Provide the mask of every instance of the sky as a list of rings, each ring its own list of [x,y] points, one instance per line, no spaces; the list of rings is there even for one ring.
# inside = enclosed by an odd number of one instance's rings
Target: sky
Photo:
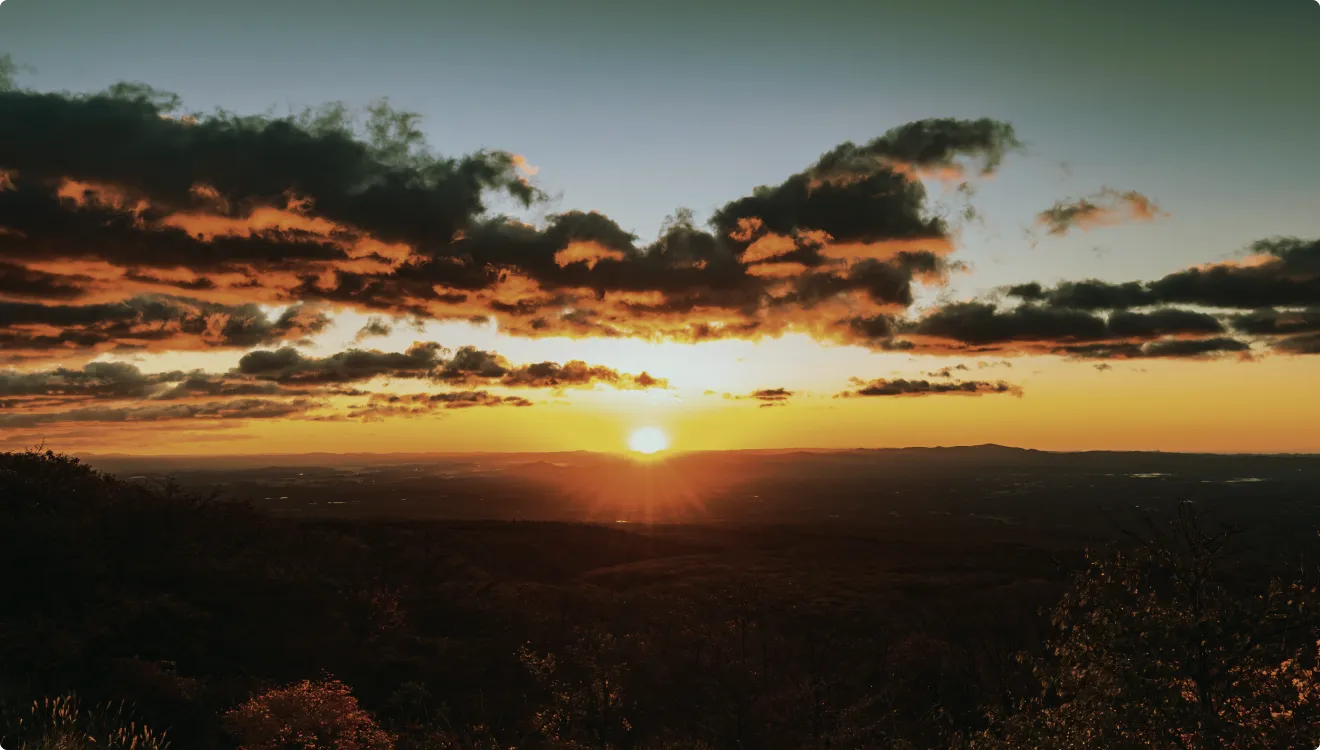
[[[1320,213],[1320,150],[1313,146],[1320,5],[1312,0],[1245,2],[629,2],[257,2],[6,0],[0,7],[0,52],[15,63],[0,113],[0,446],[125,453],[624,450],[635,429],[659,426],[678,450],[999,443],[1054,450],[1320,451]],[[411,139],[371,139],[367,113],[379,101],[408,114]],[[357,120],[289,119],[334,101]]]

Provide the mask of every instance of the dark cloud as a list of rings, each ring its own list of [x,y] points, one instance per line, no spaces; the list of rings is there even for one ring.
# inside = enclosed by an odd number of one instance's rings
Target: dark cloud
[[[758,401],[761,407],[769,407],[786,405],[795,393],[785,388],[773,388],[759,389],[747,395],[746,398]]]
[[[1050,290],[1035,282],[1007,287],[1008,296],[1021,298],[1025,301],[1043,304],[1053,308],[1083,310],[1088,311],[1118,309],[1147,306],[1158,302],[1141,283],[1135,282],[1116,284],[1094,280],[1085,280],[1073,282],[1062,282]]]
[[[983,172],[989,174],[996,170],[1007,152],[1023,148],[1012,127],[1005,123],[989,119],[965,120],[944,118],[922,120],[897,127],[861,146],[848,142],[839,146],[822,156],[812,171],[819,175],[867,173],[877,160],[886,165],[900,165],[920,170],[954,170],[961,172],[957,159],[962,157],[981,158]]]
[[[292,306],[273,319],[257,305],[230,306],[177,297],[146,295],[120,302],[82,305],[53,305],[0,301],[0,355],[15,360],[123,349],[198,349],[218,347],[244,348],[288,340],[300,340],[323,330],[330,321],[324,313],[304,306]]]
[[[52,300],[56,301],[76,299],[84,294],[87,278],[74,275],[63,275],[28,268],[14,263],[0,262],[0,298],[23,300]]]
[[[1287,354],[1307,354],[1311,355],[1320,354],[1320,334],[1313,333],[1285,338],[1272,342],[1271,347],[1275,350]]]
[[[508,387],[550,388],[581,387],[602,384],[625,390],[642,390],[656,388],[668,388],[668,382],[643,372],[638,375],[620,373],[614,369],[598,365],[591,365],[579,360],[573,360],[561,365],[551,362],[544,362],[521,366],[507,371],[499,380],[499,384]]]
[[[1320,332],[1320,307],[1301,310],[1289,310],[1267,309],[1231,316],[1229,320],[1231,327],[1239,333],[1254,335],[1282,335],[1315,332]]]
[[[905,396],[1009,394],[1021,397],[1022,393],[1020,387],[1001,381],[994,382],[980,381],[956,381],[948,382],[924,380],[890,379],[878,379],[869,381],[853,378],[852,382],[856,389],[837,394],[841,397]]]
[[[0,429],[26,428],[38,425],[69,422],[86,423],[103,422],[130,423],[189,420],[286,418],[304,413],[322,404],[306,399],[280,400],[248,399],[199,403],[150,403],[127,406],[91,406],[55,412],[27,411],[19,413],[0,413]]]
[[[179,106],[177,98],[132,85],[101,94],[80,96],[16,91],[0,92],[0,165],[34,181],[73,179],[111,184],[157,205],[182,209],[200,207],[196,186],[204,185],[229,207],[282,205],[290,190],[313,203],[319,215],[368,231],[388,242],[446,243],[484,209],[482,192],[496,188],[530,201],[536,194],[518,171],[514,155],[502,152],[483,152],[456,159],[439,158],[426,151],[419,132],[407,116],[377,106],[357,138],[350,114],[338,106],[289,118],[242,117],[224,114],[202,117],[166,117]]]
[[[1050,235],[1062,236],[1074,229],[1089,230],[1093,228],[1129,222],[1150,221],[1167,215],[1149,198],[1135,190],[1121,191],[1110,188],[1105,188],[1095,194],[1087,197],[1061,200],[1037,215],[1036,223]]]
[[[1320,242],[1286,238],[1257,242],[1249,259],[1185,269],[1152,281],[1072,280],[1049,287],[1033,282],[1002,290],[1020,304],[1004,309],[984,301],[947,304],[918,317],[909,312],[921,286],[937,286],[961,266],[950,258],[954,234],[930,201],[922,178],[962,179],[971,172],[992,173],[1021,144],[1010,124],[992,120],[929,119],[901,125],[866,143],[843,143],[787,178],[726,202],[700,227],[689,210],[676,211],[653,241],[644,241],[599,212],[565,211],[529,225],[486,211],[492,193],[505,193],[528,205],[542,197],[516,154],[488,150],[449,159],[430,151],[413,116],[377,105],[358,117],[337,104],[286,118],[183,114],[177,98],[135,83],[93,95],[0,90],[0,356],[14,363],[63,358],[104,350],[274,346],[322,331],[328,320],[315,304],[350,307],[373,315],[357,340],[392,332],[388,319],[489,321],[511,336],[630,337],[694,341],[803,332],[820,339],[915,353],[1048,353],[1080,357],[1207,356],[1245,351],[1257,339],[1277,351],[1309,351],[1292,308],[1320,308]],[[381,377],[427,378],[456,387],[663,387],[662,381],[578,362],[511,365],[490,352],[471,349],[453,353],[351,351],[316,359],[291,350],[253,353],[236,375],[187,381],[198,394],[259,382],[308,391]],[[1153,219],[1161,212],[1141,193],[1107,189],[1042,212],[1041,226],[1054,235],[1119,219]],[[1266,310],[1294,316],[1271,324]],[[270,305],[288,309],[271,320]]]
[[[1126,337],[1143,338],[1183,334],[1198,335],[1220,334],[1226,332],[1222,322],[1214,316],[1202,313],[1173,308],[1164,308],[1145,313],[1120,311],[1110,314],[1107,319],[1109,334],[1114,337]]]
[[[500,190],[528,203],[539,198],[516,155],[496,150],[444,159],[425,146],[413,116],[376,106],[363,122],[334,105],[294,117],[180,116],[176,97],[132,84],[91,96],[9,90],[0,97],[0,297],[36,302],[102,301],[124,291],[160,292],[223,304],[325,302],[394,317],[495,321],[511,335],[626,336],[689,341],[774,335],[797,329],[824,338],[848,339],[912,303],[914,282],[939,284],[950,269],[951,233],[929,206],[919,175],[959,173],[971,163],[987,174],[1019,143],[1010,125],[992,120],[926,120],[902,125],[865,144],[842,144],[799,173],[718,208],[708,228],[698,227],[689,212],[677,212],[654,242],[642,242],[604,215],[569,210],[531,226],[485,212],[488,193]]]
[[[1150,282],[1067,281],[1048,288],[1035,281],[1003,288],[1002,292],[1023,302],[1008,311],[986,302],[958,303],[940,308],[918,321],[896,321],[887,337],[869,343],[876,348],[892,347],[904,334],[933,337],[924,344],[933,349],[980,347],[982,351],[1011,347],[1027,353],[1058,353],[1089,357],[1204,357],[1229,353],[1249,354],[1252,341],[1263,343],[1262,349],[1295,354],[1314,353],[1306,335],[1320,330],[1320,240],[1277,238],[1254,243],[1247,258],[1184,269]]]
[[[1250,350],[1250,343],[1227,337],[1185,339],[1173,338],[1139,344],[1094,344],[1062,347],[1057,352],[1079,358],[1096,359],[1191,358],[1208,358],[1231,353],[1247,354]]]
[[[618,389],[637,390],[669,387],[666,380],[654,377],[645,372],[635,375],[621,373],[614,369],[577,360],[570,361],[562,365],[552,362],[544,362],[515,366],[498,354],[468,346],[460,348],[432,375],[435,379],[452,384],[488,384],[514,388],[542,388],[557,389],[571,387],[587,387],[599,384],[608,385]]]
[[[1179,271],[1150,282],[1111,283],[1095,280],[1063,283],[1048,289],[1034,283],[1015,286],[1007,290],[1010,295],[1051,307],[1081,310],[1111,310],[1173,304],[1229,309],[1320,306],[1320,240],[1307,241],[1294,238],[1278,238],[1253,243],[1252,254],[1244,260],[1205,265]]]
[[[128,363],[92,362],[79,369],[61,368],[43,372],[28,372],[0,371],[0,397],[24,396],[127,398],[139,398],[148,396],[163,386],[181,381],[186,376],[181,372],[171,372],[149,375],[142,373],[138,367]]]
[[[532,406],[533,402],[523,397],[494,395],[486,391],[451,391],[441,393],[398,395],[376,394],[365,405],[351,409],[348,416],[366,421],[377,421],[389,417],[407,417],[428,415],[443,410],[506,406],[523,407]]]
[[[0,397],[7,408],[36,405],[57,406],[89,401],[195,400],[202,398],[286,395],[291,393],[275,383],[256,382],[229,374],[214,374],[199,370],[144,373],[134,364],[118,362],[90,362],[79,368],[56,368],[49,370],[28,372],[0,371]]]
[[[240,359],[237,369],[238,373],[260,379],[286,384],[317,384],[359,382],[378,377],[405,378],[426,378],[442,364],[448,352],[436,342],[418,342],[404,352],[388,352],[354,349],[324,357],[309,357],[292,348],[249,352]]]
[[[927,377],[947,379],[953,377],[953,372],[958,371],[967,371],[970,369],[964,364],[960,364],[952,367],[947,367],[934,371],[924,373]]]
[[[366,323],[356,334],[354,340],[359,342],[367,338],[376,337],[382,337],[390,335],[393,330],[393,326],[380,316],[371,316]]]
[[[240,360],[236,373],[288,385],[312,385],[366,381],[376,377],[430,379],[452,385],[486,384],[514,388],[549,388],[583,387],[602,384],[619,389],[668,388],[667,381],[643,373],[634,375],[577,360],[563,364],[544,362],[514,366],[497,353],[466,346],[452,353],[434,342],[417,342],[404,353],[355,349],[323,357],[309,357],[292,348],[249,352]]]
[[[216,375],[199,371],[187,372],[169,387],[150,396],[156,400],[190,400],[207,397],[271,396],[297,393],[272,382],[253,382],[249,380],[237,379],[230,375]],[[327,388],[324,393],[328,394],[336,392]]]
[[[329,403],[308,398],[368,399],[366,403],[349,404],[348,411],[307,417],[318,419],[338,419],[476,406],[531,404],[521,396],[502,396],[472,388],[403,396],[361,389],[355,385],[379,378],[404,378],[453,385],[552,390],[601,384],[620,389],[668,388],[667,382],[644,373],[633,375],[575,360],[562,365],[550,362],[511,366],[500,354],[464,347],[452,355],[436,342],[418,342],[402,353],[355,349],[321,357],[309,356],[290,347],[246,353],[234,369],[217,374],[200,370],[145,373],[136,364],[117,362],[91,362],[79,368],[60,367],[39,371],[0,371],[0,429],[27,427],[54,422],[136,422],[253,416],[270,417],[297,414]]]
[[[870,344],[875,348],[904,350],[929,354],[1051,354],[1084,358],[1195,357],[1247,351],[1250,343],[1226,337],[1227,326],[1215,315],[1176,308],[1159,308],[1148,311],[1118,311],[1107,314],[1026,302],[1005,310],[990,302],[961,302],[944,305],[915,320],[894,321],[886,338]],[[952,371],[944,370],[927,373],[928,377],[948,377]]]
[[[437,379],[449,381],[467,380],[472,378],[491,379],[502,377],[510,370],[511,366],[505,358],[494,352],[481,350],[471,346],[465,346],[458,349],[454,354],[435,375]]]
[[[1087,312],[1057,309],[1033,305],[1024,305],[1008,310],[1001,310],[989,303],[969,302],[951,304],[934,310],[931,314],[905,325],[901,330],[904,335],[949,341],[957,345],[980,347],[1018,342],[1058,342],[1103,340],[1110,336],[1105,319]]]

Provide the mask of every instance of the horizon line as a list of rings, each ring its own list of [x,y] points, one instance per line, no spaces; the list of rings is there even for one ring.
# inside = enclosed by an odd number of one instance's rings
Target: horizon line
[[[888,446],[876,447],[859,446],[846,448],[809,447],[773,448],[741,448],[690,450],[665,450],[664,458],[715,453],[838,453],[925,450],[1002,449],[1027,453],[1041,453],[1057,455],[1075,455],[1105,453],[1150,454],[1179,456],[1320,457],[1320,452],[1292,451],[1180,451],[1144,449],[1111,449],[1061,450],[1034,448],[993,443],[973,444]],[[225,453],[203,454],[175,453],[125,453],[121,452],[101,453],[86,451],[67,451],[66,455],[78,457],[112,458],[171,459],[272,458],[285,458],[307,456],[417,456],[421,457],[546,455],[564,455],[583,454],[627,457],[633,455],[628,451],[617,451],[577,449],[571,450],[516,451],[390,451],[386,452],[364,451],[316,451],[281,453]]]

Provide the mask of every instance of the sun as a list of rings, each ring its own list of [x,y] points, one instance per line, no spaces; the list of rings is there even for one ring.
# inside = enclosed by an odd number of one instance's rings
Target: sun
[[[636,430],[629,436],[628,445],[631,450],[638,453],[650,455],[663,451],[669,447],[669,439],[662,430],[656,427],[644,427]]]

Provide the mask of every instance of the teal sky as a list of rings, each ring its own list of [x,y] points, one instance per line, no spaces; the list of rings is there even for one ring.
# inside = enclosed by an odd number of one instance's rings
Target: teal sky
[[[665,213],[689,205],[703,219],[716,206],[762,183],[778,182],[844,139],[865,140],[903,122],[932,116],[993,117],[1012,122],[1028,146],[973,198],[984,222],[966,228],[959,257],[973,267],[947,291],[960,297],[1013,281],[1095,276],[1112,279],[1146,278],[1192,264],[1231,257],[1250,241],[1277,234],[1320,236],[1320,150],[1313,141],[1320,114],[1320,6],[1313,0],[1097,3],[961,0],[886,2],[617,2],[518,0],[430,2],[396,0],[199,3],[191,0],[7,0],[0,9],[0,49],[32,69],[21,80],[38,89],[94,90],[119,80],[139,80],[181,94],[190,108],[254,112],[341,100],[357,105],[385,96],[397,107],[421,112],[433,146],[449,154],[487,146],[519,152],[540,169],[539,184],[561,197],[555,208],[599,209],[646,238],[654,235]],[[1044,239],[1033,248],[1023,233],[1035,213],[1063,197],[1089,194],[1103,186],[1142,191],[1171,214],[1166,220]]]

